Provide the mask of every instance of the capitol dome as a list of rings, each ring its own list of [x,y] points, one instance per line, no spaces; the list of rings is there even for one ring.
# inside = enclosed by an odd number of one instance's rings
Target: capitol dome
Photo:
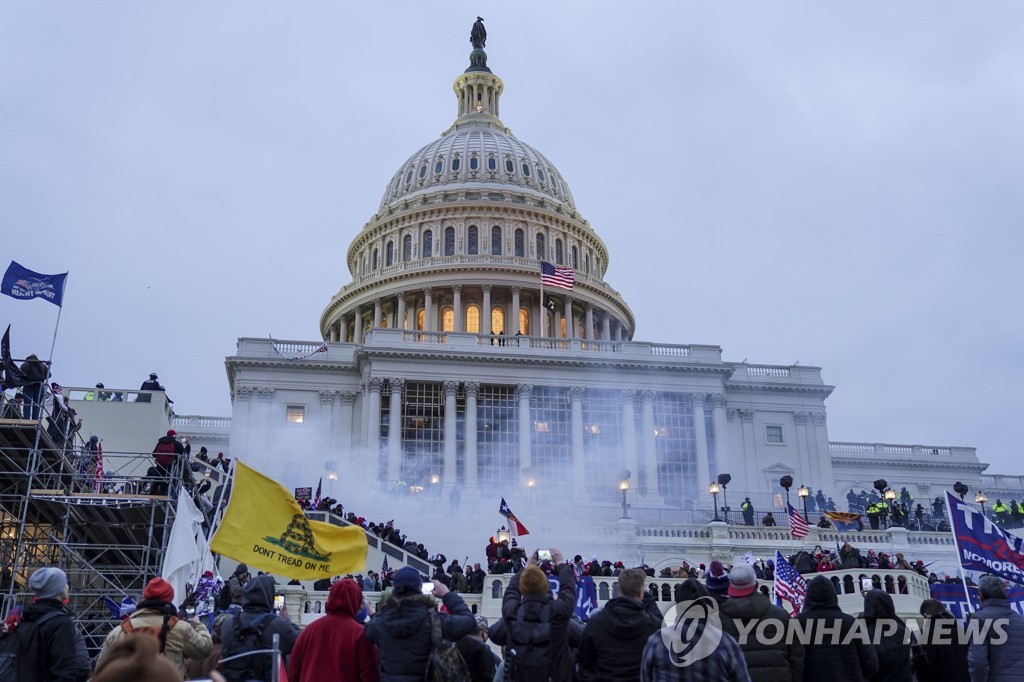
[[[332,297],[319,322],[325,340],[362,343],[366,329],[389,327],[415,331],[518,335],[532,337],[613,341],[631,340],[636,325],[632,313],[620,295],[603,280],[609,261],[606,245],[577,211],[569,186],[557,168],[540,152],[515,137],[500,119],[499,103],[505,85],[488,67],[485,50],[477,48],[470,54],[470,67],[455,79],[453,87],[458,106],[456,121],[437,139],[413,153],[390,178],[377,210],[351,243],[346,261],[353,280]],[[567,287],[540,287],[541,263],[549,263],[573,282]]]

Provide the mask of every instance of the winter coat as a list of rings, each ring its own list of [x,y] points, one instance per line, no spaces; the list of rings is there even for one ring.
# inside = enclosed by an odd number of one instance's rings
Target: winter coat
[[[1007,619],[1008,623],[1005,628],[1006,640],[1000,645],[987,643],[992,637],[991,630],[984,642],[970,644],[968,654],[968,662],[971,679],[976,682],[991,682],[1018,681],[1024,678],[1024,618],[1009,608],[1007,599],[986,599],[972,616],[972,620]]]
[[[212,653],[213,647],[212,637],[204,625],[197,621],[191,622],[178,620],[167,634],[164,654],[178,669],[184,677],[187,665],[186,658],[196,660],[204,659]],[[161,630],[164,620],[164,613],[158,604],[153,602],[142,602],[139,607],[129,616],[132,627],[136,630],[143,627],[154,627]],[[106,637],[97,660],[97,665],[102,662],[115,646],[128,635],[120,623]]]
[[[855,548],[851,547],[844,547],[839,551],[843,569],[855,569],[861,567],[861,559],[859,551]]]
[[[773,634],[786,629],[790,619],[789,614],[782,608],[771,603],[767,597],[756,591],[747,597],[731,597],[721,605],[720,614],[723,630],[739,640],[738,622],[743,624],[748,633],[745,642],[739,642],[752,682],[799,682],[803,679],[804,663],[804,647],[798,642],[787,645],[785,637],[778,637]],[[767,640],[775,643],[763,643],[753,634],[757,630],[756,621],[773,621],[778,623],[772,627],[764,626]],[[747,623],[756,623],[747,630]]]
[[[855,627],[855,619],[839,609],[837,592],[830,580],[823,576],[817,576],[808,583],[807,594],[803,609],[798,619],[802,628],[810,634],[810,641],[814,642],[816,637],[824,637],[823,642],[805,647],[803,681],[808,682],[863,682],[870,679],[878,669],[878,659],[873,647],[854,638],[847,644],[842,643],[851,629]]]
[[[582,680],[623,681],[636,680],[639,676],[642,654],[648,638],[660,629],[662,622],[662,615],[654,599],[648,596],[645,600],[617,597],[608,601],[604,608],[591,615],[585,627],[577,657]]]
[[[243,628],[272,611],[275,588],[275,582],[270,575],[261,575],[251,580],[244,586],[240,623]],[[274,634],[279,635],[280,654],[286,658],[291,652],[300,631],[298,625],[275,615],[263,629],[263,643],[266,649],[272,647]],[[235,641],[235,627],[234,618],[231,614],[221,624],[221,645],[226,649]]]
[[[36,633],[39,638],[39,649],[42,660],[35,670],[39,682],[83,682],[88,678],[90,670],[88,658],[82,659],[76,649],[76,641],[80,640],[73,619],[60,600],[54,598],[37,600],[24,609],[22,622],[33,623],[49,613],[56,612],[62,614],[51,618],[39,625]]]
[[[456,643],[456,647],[466,663],[471,682],[492,682],[499,660],[492,651],[490,647],[472,634],[460,638]]]
[[[913,663],[918,682],[970,682],[967,660],[968,652],[968,644],[958,638],[963,629],[959,622],[948,612],[925,621],[927,628],[917,637],[920,644],[920,653],[914,656]],[[941,643],[935,643],[941,638]]]
[[[435,598],[415,592],[403,592],[399,594],[392,593],[388,598],[382,600],[379,611],[366,627],[366,638],[377,645],[381,663],[380,669],[382,682],[422,682],[432,648],[430,612],[437,609]],[[448,613],[440,614],[442,637],[453,642],[475,630],[476,624],[475,618],[469,608],[457,593],[449,592],[441,599]]]
[[[354,618],[362,606],[363,595],[354,580],[346,579],[338,582],[332,586],[326,604],[326,615],[310,623],[299,636],[292,650],[288,670],[288,682],[378,682],[380,663],[376,646],[366,638],[364,626]]]
[[[46,381],[49,376],[49,369],[46,363],[38,359],[33,355],[22,364],[20,369],[25,378],[25,388],[38,388],[40,384]]]
[[[550,675],[553,680],[572,680],[572,662],[568,646],[569,628],[569,621],[573,614],[576,604],[576,584],[572,567],[567,564],[562,564],[558,566],[559,591],[557,599],[552,601],[548,595],[540,596],[522,596],[519,587],[519,573],[512,577],[503,597],[502,606],[502,619],[506,622],[516,619],[520,604],[524,605],[526,618],[538,618],[545,604],[551,604],[549,619],[550,629],[550,646],[551,652]]]
[[[185,446],[173,436],[164,435],[158,439],[158,445],[154,447],[154,452],[155,454],[160,444],[167,443],[173,443],[175,454],[180,455],[185,454]]]
[[[891,596],[882,590],[875,589],[867,592],[864,599],[863,617],[867,624],[869,634],[879,660],[878,670],[872,678],[872,682],[912,682],[911,652],[905,624],[899,619]],[[880,621],[896,622],[896,633],[881,635],[890,631]],[[880,633],[876,638],[876,630]]]

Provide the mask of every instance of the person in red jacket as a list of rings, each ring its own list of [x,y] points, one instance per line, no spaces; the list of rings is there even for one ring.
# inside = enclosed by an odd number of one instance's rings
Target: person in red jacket
[[[288,682],[379,682],[380,661],[376,646],[365,637],[363,624],[355,619],[363,604],[362,590],[353,579],[346,578],[337,582],[331,587],[326,605],[326,615],[312,622],[300,634],[292,650],[288,667]]]

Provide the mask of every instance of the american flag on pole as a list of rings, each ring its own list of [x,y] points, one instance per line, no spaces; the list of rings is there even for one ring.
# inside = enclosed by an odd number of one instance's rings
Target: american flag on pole
[[[100,493],[104,492],[103,487],[104,469],[103,465],[102,442],[98,442],[97,460],[95,474],[96,492]]]
[[[797,539],[805,537],[809,534],[809,525],[790,503],[789,508],[789,520],[792,536]]]
[[[782,601],[788,602],[793,608],[789,609],[791,617],[796,617],[800,612],[806,599],[807,585],[805,580],[785,558],[780,551],[776,550],[774,588],[777,604],[782,607]]]
[[[322,477],[321,475],[312,503],[312,507],[314,510],[317,509],[321,498],[322,486]]]
[[[559,268],[545,261],[541,261],[541,281],[542,285],[570,290],[574,288],[574,271],[570,268]]]
[[[390,574],[390,569],[387,556],[385,555],[382,563],[381,574]]]

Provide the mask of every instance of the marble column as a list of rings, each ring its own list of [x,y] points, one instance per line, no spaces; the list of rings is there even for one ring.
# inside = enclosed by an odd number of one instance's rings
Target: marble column
[[[641,393],[642,429],[642,441],[644,454],[646,477],[646,486],[647,494],[657,497],[660,493],[659,488],[660,483],[654,431],[655,427],[654,420],[654,410],[653,403],[656,392],[644,389]]]
[[[754,409],[738,409],[737,414],[741,421],[741,430],[743,435],[744,449],[744,459],[747,463],[749,481],[747,487],[756,490],[765,484],[761,480],[762,476],[758,470],[757,442],[755,435],[753,422],[755,413]]]
[[[270,424],[275,421],[272,417],[272,406],[273,396],[275,389],[271,387],[259,387],[255,389],[258,396],[258,407],[257,442],[264,448],[270,441]],[[271,475],[277,476],[278,472],[273,470]]]
[[[363,344],[363,325],[362,310],[360,306],[357,306],[355,310],[354,333],[354,342],[358,344]]]
[[[516,335],[520,330],[519,324],[520,308],[520,287],[511,287],[511,309],[506,319],[506,335],[511,337]]]
[[[244,452],[248,451],[247,436],[251,429],[254,433],[256,424],[251,422],[251,417],[254,417],[251,399],[255,391],[252,387],[236,385],[234,390],[230,442],[233,452]]]
[[[585,470],[584,453],[582,400],[585,390],[584,386],[570,386],[569,391],[571,414],[571,432],[570,436],[571,452],[572,492],[573,499],[584,500],[585,490]]]
[[[610,318],[608,314],[604,314],[602,318],[602,332],[601,337],[603,340],[610,341],[611,337]]]
[[[624,340],[624,330],[623,325],[620,321],[616,326],[616,340],[620,342]]]
[[[462,293],[462,284],[455,284],[453,287],[453,332],[464,332],[465,328],[463,324]]]
[[[709,469],[705,415],[705,393],[692,393],[691,400],[693,411],[696,458],[696,469],[697,483],[695,490],[698,496],[711,481],[711,473]]]
[[[374,307],[373,328],[377,328],[381,327],[382,317],[382,303],[380,298],[374,300]]]
[[[635,402],[637,391],[633,389],[623,389],[620,394],[622,399],[622,441],[624,457],[623,467],[632,473],[631,487],[637,487],[639,483],[637,449],[636,445]]]
[[[424,331],[434,331],[433,320],[432,290],[428,288],[423,289],[424,301]]]
[[[532,466],[531,447],[532,421],[531,422],[530,400],[533,386],[529,384],[520,384],[516,387],[519,406],[518,415],[518,428],[519,468],[524,469]]]
[[[532,333],[533,336],[543,337],[547,336],[546,323],[547,318],[542,295],[535,308],[536,314],[537,315],[535,329]]]
[[[713,393],[709,395],[712,405],[712,418],[715,448],[716,467],[719,472],[732,472],[732,465],[728,441],[726,413],[727,399],[725,393]]]
[[[576,337],[575,325],[573,323],[573,311],[572,313],[573,298],[567,295],[565,298],[564,307],[564,315],[566,330],[565,339],[571,339]]]
[[[396,322],[395,326],[397,329],[402,330],[406,328],[407,318],[405,292],[399,292],[397,296],[397,305]]]
[[[593,307],[590,303],[585,306],[585,326],[586,338],[592,340],[594,339],[594,334],[595,330],[594,323],[594,314]]]
[[[492,329],[491,302],[491,285],[482,285],[483,301],[481,313],[481,324],[480,326],[482,334],[497,334],[498,330]]]
[[[336,441],[333,423],[335,418],[334,409],[336,395],[334,391],[320,390],[318,394],[321,407],[319,418],[320,423],[317,430],[321,435],[323,441],[329,451],[333,453],[336,449]]]
[[[332,323],[329,327],[328,336],[328,340],[335,343],[339,341],[339,335],[338,328],[336,324]]]
[[[459,385],[458,381],[449,380],[443,382],[443,388],[445,404],[444,418],[443,469],[443,486],[448,490],[457,484],[457,411],[456,398]]]
[[[379,460],[380,449],[380,395],[383,379],[378,377],[368,377],[367,384],[366,413],[363,418],[364,436],[364,443],[369,461],[375,463]],[[388,486],[393,485],[397,478],[392,479],[389,475]]]
[[[353,416],[354,410],[353,408],[357,393],[349,391],[347,392],[339,392],[341,413],[340,416],[340,424],[341,436],[339,440],[343,450],[350,461],[351,459],[350,451],[353,446]]]
[[[465,424],[465,483],[468,490],[473,491],[478,485],[477,422],[477,396],[480,386],[479,382],[466,382],[464,386],[466,401]]]
[[[341,314],[339,321],[339,340],[344,343],[348,343],[348,318],[347,314]]]
[[[390,399],[388,429],[387,476],[389,484],[401,478],[402,452],[402,397],[405,379],[392,377],[389,381],[390,389]]]

